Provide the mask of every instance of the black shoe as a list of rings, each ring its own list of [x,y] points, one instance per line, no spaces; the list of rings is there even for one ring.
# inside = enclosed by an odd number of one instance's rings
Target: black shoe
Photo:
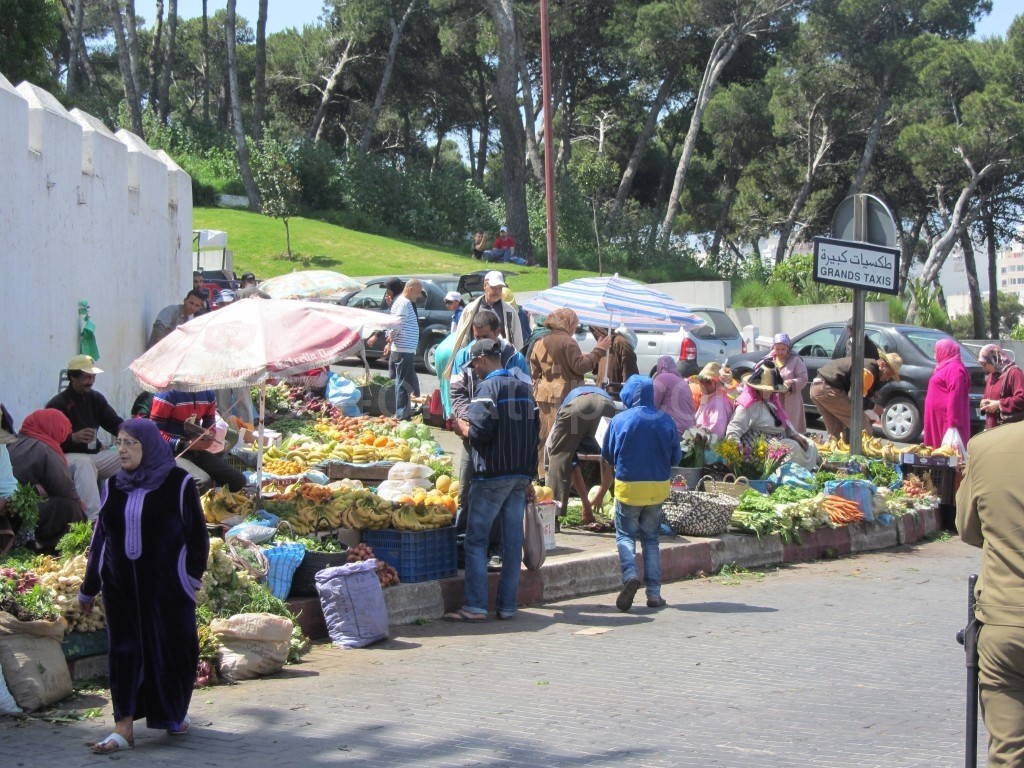
[[[502,567],[502,557],[498,555],[494,555],[489,559],[487,568],[489,572],[500,572]]]
[[[667,602],[664,598],[660,596],[656,598],[648,598],[646,602],[647,607],[652,608],[661,608],[666,606]]]
[[[633,604],[635,596],[640,587],[643,586],[643,582],[638,578],[634,577],[625,582],[616,600],[616,607],[623,612],[628,612]]]

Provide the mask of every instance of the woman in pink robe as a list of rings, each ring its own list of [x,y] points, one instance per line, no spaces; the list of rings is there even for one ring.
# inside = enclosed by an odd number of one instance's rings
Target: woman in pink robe
[[[929,381],[924,407],[924,429],[922,439],[924,446],[939,447],[949,427],[956,427],[964,444],[970,439],[970,410],[969,405],[970,375],[961,359],[960,348],[956,341],[947,338],[939,341],[935,346],[936,366],[934,374]]]

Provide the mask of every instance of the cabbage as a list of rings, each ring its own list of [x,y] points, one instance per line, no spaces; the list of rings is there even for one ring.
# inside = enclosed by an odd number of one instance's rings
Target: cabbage
[[[432,432],[430,426],[425,424],[421,424],[415,427],[415,436],[422,440],[432,440]]]
[[[405,441],[409,447],[414,449],[420,446],[421,442],[419,438],[415,437],[408,437]]]
[[[417,425],[410,421],[404,421],[399,423],[396,432],[397,436],[407,440],[411,437],[416,437]]]

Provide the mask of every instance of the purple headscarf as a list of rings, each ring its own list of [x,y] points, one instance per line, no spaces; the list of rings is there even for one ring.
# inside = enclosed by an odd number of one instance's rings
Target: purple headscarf
[[[672,356],[667,355],[663,355],[658,358],[655,376],[665,373],[678,376],[679,375],[675,360]]]
[[[783,344],[790,348],[792,347],[792,343],[791,339],[789,335],[785,333],[777,333],[773,338],[773,346],[776,344]]]
[[[143,417],[124,421],[119,428],[119,432],[125,432],[140,441],[143,453],[140,464],[133,470],[121,469],[115,477],[115,487],[127,493],[140,489],[149,491],[158,488],[176,465],[173,453],[154,422]]]

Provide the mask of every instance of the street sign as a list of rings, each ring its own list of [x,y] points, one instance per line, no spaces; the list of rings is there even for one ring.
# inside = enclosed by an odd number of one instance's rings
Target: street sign
[[[899,250],[893,248],[856,241],[814,237],[814,267],[813,276],[815,281],[862,290],[893,294],[898,294],[899,276]]]
[[[862,193],[845,198],[837,208],[832,220],[831,237],[841,240],[855,240],[892,248],[897,246],[897,233],[894,217],[885,203],[874,195]]]

